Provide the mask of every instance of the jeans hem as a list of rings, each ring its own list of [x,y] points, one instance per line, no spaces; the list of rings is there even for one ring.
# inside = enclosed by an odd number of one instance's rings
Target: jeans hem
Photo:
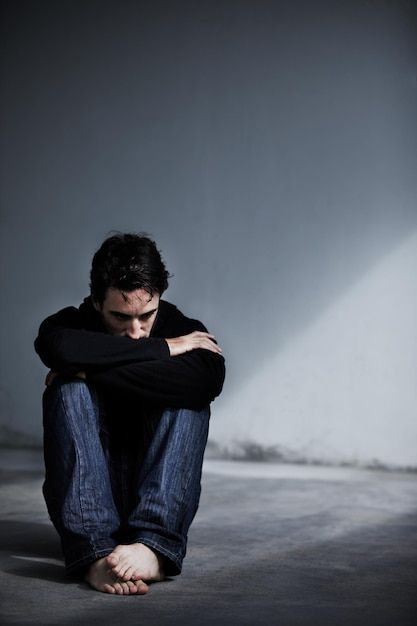
[[[71,562],[66,561],[66,574],[72,576],[77,576],[83,574],[87,567],[96,561],[110,554],[114,550],[115,546],[104,548],[97,550],[95,550],[88,554],[76,560],[72,560]]]
[[[162,555],[165,559],[166,563],[164,567],[165,574],[168,576],[175,576],[180,574],[182,570],[182,559],[165,547],[161,545],[158,541],[155,541],[150,538],[142,536],[138,536],[133,543],[141,543],[156,551]]]

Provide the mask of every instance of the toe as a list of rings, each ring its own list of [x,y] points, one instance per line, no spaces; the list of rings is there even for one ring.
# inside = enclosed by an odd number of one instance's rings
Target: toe
[[[141,580],[134,581],[137,588],[137,594],[141,595],[145,594],[149,591],[149,587],[148,586],[145,582]]]
[[[114,567],[118,564],[119,560],[119,558],[115,555],[112,553],[106,557],[106,561],[109,567],[113,568]]]
[[[116,592],[113,586],[109,584],[104,584],[104,586],[103,588],[106,593],[115,594]]]
[[[119,582],[115,582],[113,586],[115,590],[116,593],[120,595],[123,595],[123,590],[122,586]]]
[[[121,577],[120,572],[121,570],[120,566],[116,566],[116,567],[111,568],[111,572],[116,578],[120,578]]]
[[[121,579],[122,579],[126,580],[125,575],[128,569],[129,569],[128,565],[124,563],[120,563],[120,564],[113,568],[112,569],[113,573],[117,574],[117,576]]]
[[[123,575],[123,578],[125,581],[132,580],[134,579],[132,577],[134,573],[134,568],[132,567],[128,567],[125,571]]]
[[[136,585],[133,583],[134,582],[130,580],[126,582],[126,586],[127,585],[129,589],[129,593],[132,594],[136,594],[138,590]]]
[[[136,581],[140,579],[143,579],[144,575],[144,573],[137,570],[134,570],[132,567],[132,572],[130,578],[132,579],[130,580]]]
[[[110,571],[117,577],[122,577],[122,575],[126,567],[124,567],[118,560],[112,565],[110,565]]]
[[[128,584],[126,583],[128,582],[121,582],[120,584],[122,588],[124,596],[125,595],[129,595],[130,593],[130,589]]]

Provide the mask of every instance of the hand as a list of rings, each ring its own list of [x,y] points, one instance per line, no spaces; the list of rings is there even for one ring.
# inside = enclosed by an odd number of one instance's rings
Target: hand
[[[195,331],[187,335],[170,339],[166,339],[170,352],[170,356],[175,356],[200,348],[208,350],[218,354],[222,352],[221,348],[214,342],[214,335],[206,332]]]
[[[57,372],[50,370],[46,376],[45,380],[45,384],[46,386],[50,386],[53,382],[56,377],[59,376],[59,372]]]
[[[57,376],[60,376],[60,373],[52,370],[50,370],[47,375],[45,380],[45,384],[46,386],[50,386],[53,382]],[[78,378],[85,380],[86,378],[86,373],[82,371],[81,371],[74,375],[77,379]]]

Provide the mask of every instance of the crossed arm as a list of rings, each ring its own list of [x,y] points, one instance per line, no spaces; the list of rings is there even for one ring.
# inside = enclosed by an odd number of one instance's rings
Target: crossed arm
[[[126,337],[119,337],[80,328],[70,328],[52,324],[46,320],[35,343],[35,347],[42,360],[52,371],[47,375],[46,384],[51,384],[57,373],[84,378],[101,387],[113,390],[117,393],[138,395],[144,399],[158,405],[188,408],[199,408],[209,403],[221,392],[225,374],[224,361],[219,346],[215,343],[213,335],[201,330],[196,330],[178,337],[165,339],[152,337],[137,340]]]

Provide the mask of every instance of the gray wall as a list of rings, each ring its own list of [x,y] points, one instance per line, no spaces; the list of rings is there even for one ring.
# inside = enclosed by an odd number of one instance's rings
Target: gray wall
[[[416,316],[415,269],[417,260],[416,117],[417,112],[416,3],[406,1],[336,0],[269,0],[132,1],[100,0],[15,2],[2,2],[1,200],[2,310],[1,419],[4,441],[40,440],[41,430],[40,397],[45,371],[31,348],[38,324],[48,314],[65,305],[78,303],[88,291],[88,271],[93,251],[111,229],[144,230],[154,235],[174,276],[166,296],[191,315],[202,318],[216,334],[228,358],[228,381],[223,395],[214,406],[212,437],[222,448],[248,450],[248,442],[284,455],[315,459],[417,465],[416,386]]]

